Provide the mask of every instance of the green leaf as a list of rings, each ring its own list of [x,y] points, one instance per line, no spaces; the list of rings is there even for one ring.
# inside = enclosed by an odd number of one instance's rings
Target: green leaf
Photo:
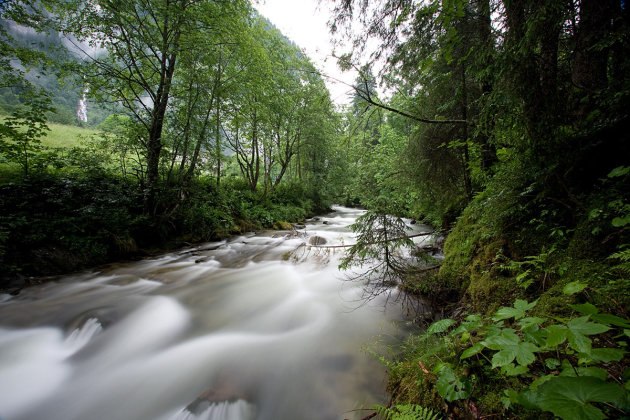
[[[529,276],[530,272],[529,268],[528,270],[525,271],[516,276],[516,279],[515,277],[516,282],[520,284],[521,283]]]
[[[493,355],[492,362],[492,368],[505,366],[515,360],[521,365],[530,365],[535,359],[534,353],[540,349],[534,344],[529,342],[522,342],[513,329],[506,328],[500,333],[485,340],[480,343],[493,350],[499,350]]]
[[[630,324],[627,320],[617,316],[610,314],[592,314],[591,318],[601,324],[609,325],[613,325],[619,327],[626,328],[630,328]]]
[[[545,346],[552,349],[563,343],[567,339],[568,333],[568,328],[562,325],[552,325],[545,328],[547,332],[547,337]]]
[[[590,353],[591,347],[591,340],[585,336],[588,335],[594,335],[608,331],[610,328],[604,325],[597,323],[589,322],[589,316],[585,316],[570,320],[567,324],[568,332],[567,336],[570,346],[577,351],[584,353]]]
[[[567,326],[571,332],[578,332],[584,335],[590,335],[599,334],[610,330],[609,327],[602,324],[592,322],[588,322],[590,316],[585,316],[570,320],[567,324]]]
[[[630,214],[625,215],[627,216],[621,217],[616,217],[612,220],[611,224],[615,227],[621,227],[626,225],[630,223]]]
[[[593,348],[588,355],[591,359],[602,362],[607,363],[613,361],[619,361],[623,358],[626,353],[627,352],[621,349],[611,348]]]
[[[531,383],[529,388],[533,390],[545,383],[551,379],[557,377],[553,374],[549,374],[540,377],[536,379]]]
[[[580,292],[587,287],[587,285],[583,283],[578,282],[578,281],[567,283],[563,289],[563,293],[567,295],[572,295]]]
[[[570,304],[569,307],[576,311],[581,313],[585,315],[591,315],[599,313],[599,309],[595,306],[590,303],[585,303],[583,304]]]
[[[609,178],[619,177],[627,175],[630,171],[630,167],[628,167],[620,166],[615,168],[606,176]]]
[[[514,390],[510,388],[505,390],[504,391],[505,397],[501,397],[501,401],[503,405],[506,410],[513,404],[519,402],[518,393]]]
[[[482,343],[477,343],[463,351],[461,357],[460,355],[460,359],[465,359],[475,355],[481,352],[485,347]]]
[[[495,368],[505,366],[513,362],[517,354],[511,349],[504,349],[494,354],[492,358],[492,367]]]
[[[579,352],[585,353],[589,353],[591,351],[591,347],[592,341],[587,337],[581,334],[577,334],[569,331],[568,336],[568,340],[571,347]]]
[[[539,349],[535,344],[527,342],[522,342],[524,343],[519,343],[517,351],[516,358],[517,362],[522,365],[528,365],[534,362],[536,358],[535,357],[534,353],[538,351]]]
[[[516,334],[514,329],[508,328],[501,329],[499,333],[488,338],[482,342],[485,346],[493,350],[503,350],[506,346],[515,345],[519,342],[519,338]]]
[[[483,325],[481,318],[477,315],[471,315],[466,318],[466,321],[462,322],[457,328],[449,334],[454,337],[460,334],[481,328]]]
[[[537,301],[529,303],[525,300],[517,299],[515,302],[513,307],[503,307],[498,310],[493,318],[495,320],[502,320],[511,318],[515,318],[517,320],[524,317],[526,311],[532,308],[536,305]]]
[[[468,322],[482,322],[482,320],[483,320],[481,316],[477,314],[472,314],[470,315],[469,315],[464,319]]]
[[[501,368],[502,372],[503,373],[508,376],[515,376],[524,374],[528,372],[530,370],[525,366],[521,366],[523,365],[516,366],[512,363],[509,363]]]
[[[546,320],[546,318],[536,317],[528,317],[521,319],[517,324],[523,328],[525,328],[529,327],[533,325],[539,325],[543,324]]]
[[[446,318],[439,321],[435,322],[428,328],[427,333],[431,335],[431,334],[442,333],[448,330],[451,326],[455,324],[456,322],[455,320]]]
[[[600,420],[606,418],[603,412],[588,403],[595,402],[614,402],[624,397],[624,391],[618,386],[594,377],[563,377],[552,377],[535,390],[528,390],[521,394],[523,399],[544,411],[549,411],[560,418],[568,420],[580,419],[593,420]]]
[[[448,366],[444,365],[438,373],[438,379],[436,382],[436,388],[440,396],[444,398],[449,402],[467,398],[469,394],[470,385],[467,378],[461,375],[457,376],[453,370]]]
[[[560,362],[558,359],[552,358],[548,358],[546,359],[545,360],[545,366],[549,369],[554,369],[560,366]]]
[[[538,325],[532,325],[522,330],[523,334],[523,341],[527,341],[535,344],[539,346],[545,346],[546,342],[546,336],[545,332],[538,327]]]

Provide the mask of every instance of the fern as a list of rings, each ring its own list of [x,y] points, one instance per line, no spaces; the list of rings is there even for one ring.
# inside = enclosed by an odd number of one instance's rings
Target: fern
[[[622,275],[630,275],[630,248],[628,248],[613,254],[608,258],[621,262],[612,268],[624,274]]]
[[[373,407],[381,419],[386,420],[438,420],[442,418],[432,409],[413,404],[396,405],[392,407],[385,407],[378,405]]]

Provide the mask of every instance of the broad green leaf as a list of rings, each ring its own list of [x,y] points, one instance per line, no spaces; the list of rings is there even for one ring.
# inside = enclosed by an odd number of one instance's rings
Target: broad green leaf
[[[590,317],[595,321],[602,324],[609,325],[613,325],[619,327],[626,328],[630,328],[630,322],[627,320],[612,314],[607,314],[601,313],[603,314],[594,314]]]
[[[623,358],[626,353],[627,352],[621,349],[611,348],[592,348],[588,356],[594,360],[606,363],[613,361],[619,361]]]
[[[624,334],[629,337],[630,337],[630,329],[624,329]]]
[[[483,324],[482,320],[476,315],[472,315],[467,317],[465,321],[461,323],[456,329],[451,332],[450,336],[457,336],[460,334],[481,328]]]
[[[602,333],[608,331],[610,328],[599,323],[589,322],[589,316],[585,316],[570,320],[567,324],[568,332],[567,337],[572,348],[583,353],[589,353],[591,349],[591,340],[585,336],[587,335],[593,335]]]
[[[546,321],[546,318],[536,317],[528,317],[521,319],[517,324],[523,328],[526,328],[533,325],[540,325]]]
[[[585,315],[590,315],[597,314],[600,310],[595,306],[590,303],[585,303],[583,304],[571,304],[568,306],[572,308],[572,309]]]
[[[523,336],[523,340],[533,343],[539,346],[545,346],[546,340],[546,335],[543,330],[539,329],[537,325],[533,325],[523,330],[524,335]]]
[[[465,359],[475,355],[481,352],[485,347],[482,343],[477,343],[463,351],[461,357],[460,355],[460,359]]]
[[[577,376],[581,377],[586,376],[594,377],[598,378],[602,380],[607,380],[608,372],[598,367],[592,366],[582,366],[574,367],[569,361],[565,359],[562,363],[562,370],[559,375],[562,376],[576,377]]]
[[[554,348],[561,344],[567,339],[568,333],[568,328],[562,325],[552,325],[545,328],[547,332],[546,347],[550,348]]]
[[[442,333],[448,330],[450,327],[456,323],[456,321],[452,319],[443,319],[439,321],[435,322],[428,328],[427,333],[430,334]]]
[[[460,375],[456,375],[454,371],[448,366],[443,366],[441,370],[438,373],[438,379],[436,382],[436,387],[440,396],[444,398],[449,402],[461,399],[468,398],[470,385],[466,377]]]
[[[578,281],[567,283],[563,289],[563,293],[567,295],[572,295],[580,292],[587,287],[587,285],[583,283],[578,282]]]
[[[518,393],[514,390],[510,388],[503,391],[505,396],[501,398],[501,401],[503,405],[506,410],[514,403],[518,403],[519,399]]]
[[[591,347],[592,341],[587,337],[581,334],[570,331],[568,333],[568,340],[571,347],[579,352],[585,353],[589,353],[591,351]]]
[[[508,363],[510,364],[506,365],[501,368],[502,372],[503,373],[508,376],[515,376],[524,374],[528,372],[530,370],[525,366],[521,366],[523,365],[516,366],[512,363]]]
[[[505,366],[513,362],[516,356],[515,350],[511,349],[504,349],[494,354],[492,358],[492,367],[495,368]]]
[[[464,319],[468,322],[480,322],[483,320],[481,316],[477,314],[473,314],[469,315]]]
[[[537,301],[529,303],[525,300],[517,299],[515,302],[513,307],[503,307],[498,310],[493,318],[495,320],[502,320],[506,319],[513,318],[517,320],[525,316],[526,311],[532,308],[536,305]]]
[[[553,369],[557,368],[560,364],[560,362],[558,359],[552,358],[549,358],[545,359],[545,366],[549,369]]]
[[[513,329],[509,328],[505,328],[497,334],[487,338],[482,343],[487,347],[493,350],[500,350],[508,346],[512,345],[516,345],[520,340]]]
[[[630,213],[622,217],[616,217],[612,220],[611,224],[615,227],[621,227],[630,224]]]
[[[535,361],[535,357],[534,353],[538,351],[539,349],[535,344],[527,342],[522,342],[524,343],[519,343],[517,351],[516,358],[517,362],[522,365],[528,365]]]
[[[536,379],[531,383],[529,388],[533,390],[551,379],[557,377],[553,374],[549,374],[540,377]]]
[[[499,350],[493,355],[492,362],[492,368],[504,366],[516,360],[520,365],[527,365],[531,363],[535,360],[534,352],[540,350],[535,344],[528,342],[522,342],[513,329],[503,329],[501,333],[485,340],[481,343],[492,350]]]
[[[594,377],[568,377],[564,376],[551,378],[535,390],[528,390],[523,393],[523,399],[533,404],[538,408],[544,411],[548,411],[565,420],[583,419],[590,420],[600,420],[606,418],[602,411],[588,403],[593,402],[605,402],[612,403],[624,397],[624,391],[618,386]]]
[[[610,328],[604,325],[597,323],[589,322],[589,316],[585,316],[570,320],[567,324],[567,326],[571,332],[578,332],[584,335],[590,335],[599,334],[610,330]]]

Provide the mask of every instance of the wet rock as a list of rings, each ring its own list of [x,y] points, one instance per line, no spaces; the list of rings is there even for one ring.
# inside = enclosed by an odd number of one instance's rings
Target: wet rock
[[[309,238],[309,244],[312,245],[323,245],[327,243],[327,240],[324,238],[320,236],[311,236],[313,237]]]
[[[293,228],[291,224],[287,222],[283,221],[279,221],[275,223],[274,223],[273,227],[277,230],[292,230]]]
[[[302,224],[295,224],[294,227],[296,229],[305,229],[306,227],[306,225]]]

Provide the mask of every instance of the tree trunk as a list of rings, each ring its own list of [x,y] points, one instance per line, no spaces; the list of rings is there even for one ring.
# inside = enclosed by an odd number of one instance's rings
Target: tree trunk
[[[465,192],[469,202],[472,198],[473,193],[470,170],[470,160],[468,142],[468,124],[462,124],[462,134],[464,146],[463,145],[464,153],[464,174]],[[466,73],[465,64],[461,64],[461,98],[460,102],[461,110],[461,117],[465,122],[468,117],[467,88]]]
[[[150,121],[149,136],[147,143],[147,183],[144,196],[144,213],[154,215],[157,209],[155,197],[159,178],[159,171],[160,155],[163,147],[162,140],[162,132],[164,123],[164,119],[167,108],[173,76],[175,69],[177,54],[173,53],[169,55],[164,54],[161,65],[161,77],[156,96]],[[175,36],[174,45],[177,46],[180,34],[178,31]]]

